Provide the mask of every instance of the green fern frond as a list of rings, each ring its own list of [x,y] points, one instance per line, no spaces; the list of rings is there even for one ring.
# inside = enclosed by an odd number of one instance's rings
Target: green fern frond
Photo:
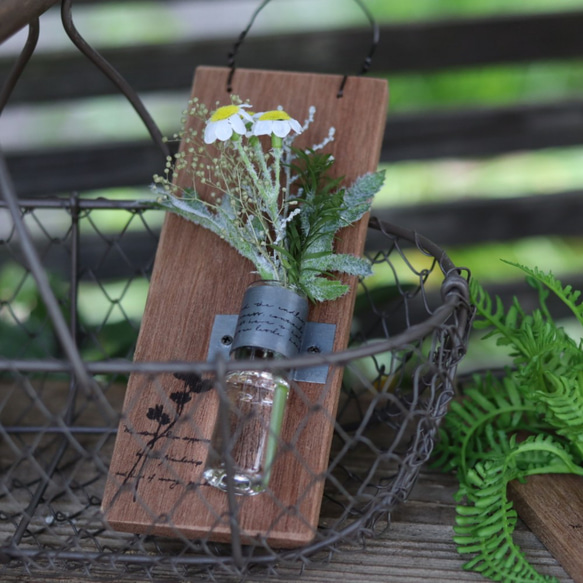
[[[513,437],[510,441],[510,449],[501,455],[496,454],[486,461],[480,462],[467,472],[467,482],[460,488],[468,503],[464,506],[458,506],[454,539],[461,554],[475,554],[463,567],[478,572],[494,581],[514,583],[548,583],[557,579],[539,574],[514,542],[512,537],[516,523],[516,512],[507,497],[507,484],[513,479],[523,479],[533,474],[546,473],[583,473],[568,452],[551,435],[537,435],[517,444]]]
[[[551,272],[544,272],[536,268],[532,268],[516,263],[506,261],[504,262],[523,271],[529,277],[528,281],[532,284],[540,284],[547,287],[553,293],[569,308],[580,323],[583,324],[583,301],[581,301],[581,291],[573,289],[571,285],[564,286]],[[545,296],[543,294],[541,302],[543,305]],[[540,289],[539,285],[534,286]]]
[[[524,322],[527,317],[518,303],[515,299],[507,314],[500,297],[496,296],[492,298],[476,279],[471,279],[469,286],[471,300],[476,310],[476,317],[474,321],[474,327],[477,329],[489,329],[491,330],[487,336],[498,335],[500,338],[498,344],[518,343],[515,332]],[[522,352],[522,347],[518,345],[518,350]]]
[[[513,359],[513,367],[507,369],[505,379],[499,380],[492,375],[474,376],[472,387],[466,390],[463,400],[453,405],[442,426],[441,439],[436,448],[437,465],[447,470],[457,469],[460,487],[455,499],[466,499],[468,505],[457,508],[456,542],[460,553],[473,555],[464,568],[476,571],[493,580],[515,583],[554,581],[537,573],[511,538],[516,522],[516,513],[506,496],[506,487],[509,481],[543,473],[571,473],[583,476],[583,341],[576,343],[553,319],[547,304],[551,292],[564,302],[579,321],[583,324],[583,305],[580,292],[562,284],[552,274],[511,263],[523,271],[528,281],[538,292],[540,307],[527,315],[515,297],[507,310],[498,296],[493,298],[474,280],[470,284],[471,298],[476,307],[475,327],[488,331],[488,336],[497,336],[497,344],[506,347]],[[524,432],[531,435],[524,442],[516,444],[515,434]]]
[[[507,343],[515,348],[513,354],[515,367],[528,367],[529,373],[540,379],[545,370],[556,367],[567,370],[577,361],[581,361],[580,352],[576,344],[567,334],[564,330],[551,321],[547,321],[540,310],[535,310],[515,332],[515,339]]]
[[[554,428],[557,433],[567,439],[577,453],[580,460],[583,460],[583,372],[577,370],[575,375],[557,375],[550,371],[546,371],[545,376],[550,387],[550,391],[537,391],[535,396],[543,405],[545,419],[550,426]]]
[[[490,373],[483,376],[474,375],[472,386],[465,391],[463,400],[453,402],[440,430],[440,437],[435,449],[436,456],[435,465],[446,471],[457,470],[461,481],[468,469],[485,457],[494,453],[503,454],[508,448],[509,434],[525,429],[531,429],[540,425],[537,421],[536,406],[528,401],[512,378],[508,376],[499,380]]]
[[[583,357],[580,349],[564,330],[548,319],[546,311],[538,309],[529,314],[524,313],[516,297],[506,312],[499,297],[492,298],[474,279],[470,284],[471,301],[476,305],[477,317],[473,325],[478,329],[489,329],[488,337],[498,336],[497,344],[508,347],[516,367],[528,367],[531,372],[536,368],[538,380],[542,379],[542,374],[551,364],[564,363],[563,366],[573,367],[572,358],[578,359],[583,365]],[[569,355],[570,364],[566,365],[565,355]]]

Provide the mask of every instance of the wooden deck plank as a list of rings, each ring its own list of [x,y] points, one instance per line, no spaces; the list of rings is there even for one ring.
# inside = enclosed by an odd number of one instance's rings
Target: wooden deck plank
[[[366,539],[363,546],[345,544],[326,562],[309,562],[300,578],[301,565],[297,563],[278,566],[280,577],[270,576],[261,570],[247,579],[251,583],[257,582],[278,583],[282,580],[292,580],[307,583],[335,583],[340,580],[356,583],[413,583],[427,580],[466,583],[485,581],[479,575],[462,570],[465,559],[457,553],[452,539],[455,514],[454,495],[458,487],[455,476],[426,469],[421,473],[408,501],[395,509],[392,514],[390,527],[375,538]],[[106,563],[92,566],[89,577],[80,565],[70,564],[67,571],[31,563],[28,571],[17,561],[6,567],[0,564],[0,582],[5,583],[40,583],[44,581],[59,583],[121,582],[144,583],[153,581],[140,570],[132,574],[123,570],[116,572]],[[556,576],[561,583],[573,583],[571,579],[534,534],[520,520],[514,537],[531,562],[544,574]],[[108,553],[127,552],[128,541],[133,540],[133,536],[108,530],[102,531],[103,523],[99,511],[95,508],[75,518],[75,529],[97,529],[99,543]],[[42,393],[44,400],[52,404],[52,411],[58,411],[67,394],[67,384],[54,382],[30,385]],[[24,408],[29,400],[22,392],[13,396],[0,416],[0,423],[6,426],[19,410],[18,403]],[[71,528],[65,524],[48,530],[43,541],[59,548],[71,535]],[[116,410],[121,410],[126,385],[116,384],[108,387],[107,398]],[[104,426],[103,414],[95,407],[89,407],[81,419],[86,426]],[[10,520],[0,519],[0,540],[2,544],[13,534],[14,525]],[[42,424],[47,419],[34,407],[22,420],[22,424]],[[3,439],[0,443],[0,466],[16,456]],[[359,455],[347,460],[348,469],[356,469],[373,461]],[[110,437],[98,453],[105,460],[110,459],[114,440]],[[79,508],[60,498],[58,510],[76,515]],[[155,583],[177,583],[177,576],[168,568],[168,577],[155,575]],[[76,475],[90,477],[86,469],[92,464],[90,459],[78,463]],[[78,436],[89,451],[101,437]],[[105,475],[101,475],[92,488],[97,495],[103,492]],[[0,512],[9,512],[10,508],[5,498],[0,498]],[[234,583],[234,578],[222,577],[219,572],[215,579],[220,583]],[[2,383],[0,387],[0,394],[9,394],[12,385]],[[96,550],[91,540],[86,538],[81,542],[90,550]],[[330,506],[324,506],[323,520],[329,516]],[[38,510],[42,515],[46,506]],[[31,495],[25,491],[24,497]]]
[[[467,583],[485,581],[479,574],[466,572],[461,568],[465,559],[458,554],[452,541],[453,531],[454,506],[453,495],[457,488],[454,476],[425,471],[421,475],[408,502],[397,509],[393,514],[390,528],[378,538],[367,540],[364,547],[343,545],[328,563],[310,563],[299,577],[300,565],[286,565],[277,569],[281,576],[252,575],[245,581],[254,582],[278,583],[282,580],[295,580],[305,583],[321,583],[343,581],[370,583],[413,583],[427,580],[448,582]],[[544,574],[556,576],[561,583],[573,583],[571,579],[531,531],[519,522],[515,538],[532,563]],[[88,583],[92,579],[74,572],[58,574],[45,572],[27,575],[15,570],[3,570],[0,566],[0,576],[3,583],[38,583],[48,580],[63,583]],[[138,573],[133,577],[121,573],[118,580],[145,583],[152,580]],[[94,574],[101,581],[114,581],[113,577],[105,571],[95,570]],[[156,578],[156,583],[175,583],[177,577],[170,575],[168,579]],[[216,580],[220,583],[234,582],[232,578],[217,576]]]
[[[509,485],[509,493],[519,514],[545,545],[560,562],[577,583],[583,583],[583,556],[581,552],[583,545],[583,477],[570,474],[561,474],[557,475],[532,475],[523,483],[515,481]]]
[[[427,580],[466,583],[485,581],[480,575],[465,572],[462,568],[465,559],[457,553],[452,539],[455,514],[454,495],[458,487],[455,476],[426,469],[421,473],[408,501],[397,508],[392,514],[390,527],[375,538],[366,539],[363,546],[345,544],[326,562],[309,563],[301,576],[299,563],[278,566],[280,577],[268,576],[261,570],[247,579],[251,583],[259,582],[278,583],[282,580],[293,580],[302,583],[335,583],[340,580],[356,583],[413,583]],[[84,573],[80,565],[69,564],[70,572],[30,564],[31,573],[15,561],[8,568],[0,565],[0,582],[5,583],[40,583],[44,581],[59,583],[121,582],[144,583],[153,581],[138,570],[133,574],[122,571],[114,575],[107,563],[91,567],[91,578]],[[520,520],[514,537],[531,561],[544,574],[556,576],[561,583],[573,583],[571,579],[538,539]],[[133,535],[100,530],[99,544],[109,552],[127,552],[127,544]],[[52,383],[43,387],[43,396],[57,408],[67,392],[66,384]],[[102,528],[100,513],[95,510],[78,517],[75,522],[75,529]],[[52,542],[58,548],[71,534],[65,524],[46,535],[45,542]],[[126,386],[118,384],[108,388],[108,398],[115,408],[120,409]],[[84,418],[84,424],[102,426],[103,417],[94,406],[88,410]],[[11,521],[0,520],[0,541],[4,542],[13,534],[14,526]],[[18,402],[17,396],[0,418],[0,423],[7,424]],[[44,417],[34,408],[22,423],[42,423]],[[359,456],[347,461],[347,468],[357,468],[372,461]],[[155,575],[155,583],[177,583],[177,578],[169,569],[167,577]],[[0,465],[13,455],[3,440],[0,444]],[[114,439],[109,439],[101,451],[103,459],[110,459]],[[95,492],[102,492],[106,477],[102,475],[93,487]],[[61,502],[60,510],[74,514],[79,509]],[[216,574],[218,583],[234,583],[234,579]],[[0,499],[0,510],[5,512],[9,510],[5,499]],[[83,469],[88,460],[75,471],[79,475],[90,475]],[[94,438],[86,437],[83,442],[89,449]],[[11,387],[2,384],[0,390],[4,395]],[[331,506],[325,506],[322,518],[326,518]],[[95,549],[90,540],[85,540],[88,549]]]

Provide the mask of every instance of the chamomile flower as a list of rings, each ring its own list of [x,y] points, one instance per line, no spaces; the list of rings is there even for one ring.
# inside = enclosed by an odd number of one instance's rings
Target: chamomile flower
[[[252,131],[253,135],[257,136],[264,135],[272,135],[281,138],[285,138],[292,130],[298,134],[302,132],[302,127],[298,121],[292,118],[284,110],[272,110],[255,115],[255,122]]]
[[[251,105],[243,104],[241,105],[231,105],[220,107],[213,113],[207,123],[204,133],[204,143],[211,144],[217,140],[226,141],[230,139],[234,133],[240,135],[245,135],[247,130],[246,126],[246,122],[253,123],[253,118],[243,109]]]

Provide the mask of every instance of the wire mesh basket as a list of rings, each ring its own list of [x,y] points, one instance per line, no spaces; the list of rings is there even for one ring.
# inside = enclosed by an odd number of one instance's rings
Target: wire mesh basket
[[[44,573],[74,571],[109,580],[139,576],[158,581],[168,576],[181,581],[194,574],[241,573],[253,566],[270,566],[314,560],[387,526],[391,511],[407,498],[420,469],[431,453],[439,423],[453,394],[456,365],[464,354],[469,316],[466,280],[439,247],[415,233],[371,219],[371,249],[367,253],[375,274],[359,284],[350,349],[325,357],[329,367],[343,367],[343,384],[329,466],[326,475],[320,521],[312,543],[299,549],[278,550],[260,539],[251,544],[220,544],[204,538],[189,540],[177,530],[174,538],[116,533],[107,525],[100,508],[128,373],[133,370],[152,376],[171,369],[155,363],[130,363],[156,244],[161,213],[137,203],[73,198],[21,201],[19,214],[31,234],[61,312],[67,322],[89,384],[84,384],[66,353],[22,255],[22,242],[9,211],[2,209],[0,325],[2,329],[0,424],[0,516],[2,569]],[[210,363],[183,363],[184,370],[208,370]]]
[[[101,508],[116,435],[124,416],[122,404],[130,373],[154,380],[168,373],[203,373],[222,383],[225,362],[133,363],[132,358],[145,301],[163,214],[145,203],[79,197],[18,200],[3,158],[0,154],[0,190],[5,198],[0,207],[0,572],[64,577],[67,573],[93,580],[185,581],[195,575],[217,580],[221,575],[243,577],[253,568],[269,575],[330,557],[335,551],[379,533],[389,525],[391,511],[408,497],[422,466],[431,453],[439,424],[453,395],[456,368],[465,351],[471,314],[466,276],[437,245],[416,233],[371,218],[367,251],[374,275],[359,283],[349,348],[341,353],[297,356],[289,366],[297,370],[320,364],[342,373],[342,388],[336,417],[325,420],[335,428],[327,471],[312,478],[322,485],[322,505],[311,543],[298,548],[276,549],[265,536],[242,540],[236,512],[223,517],[231,532],[231,543],[214,542],[213,532],[190,539],[174,524],[172,515],[166,516],[167,537],[151,535],[146,525],[141,534],[116,532],[107,522]],[[132,89],[78,34],[71,20],[71,0],[62,0],[63,24],[71,39],[131,101],[165,155],[168,147]],[[39,21],[31,22],[29,40],[0,97],[0,112],[35,47]],[[281,517],[301,518],[301,491],[295,504],[280,507]],[[319,413],[315,406],[307,411],[305,423]],[[295,455],[293,441],[286,452]]]

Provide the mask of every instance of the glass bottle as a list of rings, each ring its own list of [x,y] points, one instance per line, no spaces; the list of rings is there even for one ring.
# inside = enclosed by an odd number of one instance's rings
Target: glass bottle
[[[290,385],[286,374],[271,367],[266,370],[247,370],[235,371],[227,375],[224,385],[228,402],[228,431],[217,421],[211,440],[204,477],[209,485],[227,491],[227,464],[224,455],[229,454],[232,463],[234,492],[241,495],[255,495],[265,491],[268,485],[280,437]],[[231,358],[235,360],[270,360],[294,356],[300,352],[305,324],[307,320],[308,303],[305,297],[272,281],[258,281],[248,287],[243,300],[231,349]]]

